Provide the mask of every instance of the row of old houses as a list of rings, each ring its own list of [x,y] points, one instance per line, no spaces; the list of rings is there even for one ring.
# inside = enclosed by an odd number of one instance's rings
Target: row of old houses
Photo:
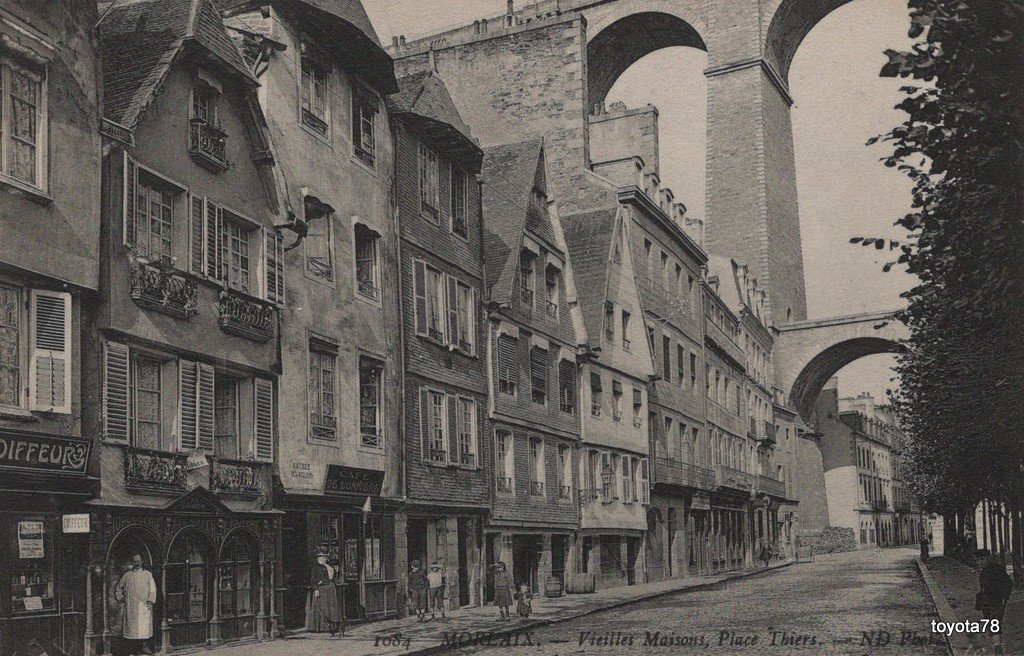
[[[482,149],[431,61],[400,78],[359,3],[328,0],[122,0],[109,4],[12,1],[0,8],[0,456],[1,571],[13,592],[0,599],[0,653],[19,651],[32,638],[77,655],[115,652],[123,621],[114,587],[135,554],[156,579],[153,651],[280,635],[305,626],[310,567],[321,549],[337,569],[339,601],[349,622],[406,614],[405,574],[414,559],[443,565],[453,608],[492,600],[494,563],[506,562],[516,582],[556,595],[748,567],[764,544],[790,556],[795,535],[796,416],[771,382],[772,329],[762,315],[763,293],[742,264],[704,252],[700,227],[658,182],[656,156],[621,151],[639,121],[656,121],[656,110],[615,108],[593,117],[594,175],[612,199],[599,209],[563,214],[548,187],[544,140],[515,135]]]

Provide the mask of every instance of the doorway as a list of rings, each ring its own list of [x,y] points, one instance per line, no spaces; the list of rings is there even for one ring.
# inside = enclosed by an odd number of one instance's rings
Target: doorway
[[[212,549],[205,537],[195,532],[188,532],[178,536],[171,545],[165,570],[167,623],[170,628],[170,643],[173,647],[205,644],[208,637],[208,624],[212,617],[213,583],[215,570],[212,555]]]
[[[640,538],[626,537],[627,555],[626,571],[627,581],[627,585],[636,585],[636,563],[638,555]]]
[[[568,536],[562,535],[551,535],[551,576],[558,578],[562,583],[564,590],[566,564],[568,545]]]
[[[524,583],[528,585],[530,590],[535,593],[539,592],[538,572],[539,572],[540,553],[543,547],[541,537],[529,535],[515,535],[513,539],[513,576],[517,588]]]
[[[123,575],[132,568],[131,561],[132,556],[137,554],[142,558],[143,568],[152,574],[157,585],[157,600],[153,608],[152,617],[154,637],[147,641],[149,649],[156,652],[158,645],[159,628],[162,622],[163,604],[160,552],[154,539],[137,529],[129,529],[114,540],[109,550],[106,564],[107,590],[107,628],[113,636],[119,636],[124,632],[122,606],[115,596],[115,587]],[[127,645],[115,638],[111,651],[116,656],[127,655]]]

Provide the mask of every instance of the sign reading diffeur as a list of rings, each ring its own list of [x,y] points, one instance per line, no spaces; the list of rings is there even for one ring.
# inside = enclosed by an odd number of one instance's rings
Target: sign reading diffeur
[[[47,473],[70,474],[82,475],[86,474],[91,445],[90,441],[80,438],[51,436],[43,434],[17,431],[0,431],[0,468],[16,469]]]

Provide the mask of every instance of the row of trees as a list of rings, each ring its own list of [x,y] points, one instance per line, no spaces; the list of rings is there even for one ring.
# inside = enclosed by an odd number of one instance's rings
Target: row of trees
[[[859,239],[874,248],[891,248],[920,282],[906,294],[907,306],[901,317],[912,333],[905,352],[896,359],[901,386],[893,400],[910,438],[906,453],[908,483],[926,510],[944,515],[952,541],[974,532],[974,509],[983,500],[991,500],[1002,521],[1012,526],[1014,554],[1021,554],[1021,513],[1024,509],[1024,218],[1022,214],[1024,105],[1024,2],[1017,0],[909,0],[913,48],[904,52],[890,51],[881,75],[908,79],[899,108],[906,112],[907,120],[879,139],[889,142],[893,152],[884,162],[905,172],[914,181],[912,211],[897,222],[911,237],[901,244]]]

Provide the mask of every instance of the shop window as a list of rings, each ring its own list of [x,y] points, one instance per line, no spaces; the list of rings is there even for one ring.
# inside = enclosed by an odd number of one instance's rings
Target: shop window
[[[164,579],[166,586],[164,611],[171,635],[171,644],[175,646],[205,642],[208,619],[208,610],[211,606],[209,583],[211,579],[211,561],[209,548],[199,536],[193,533],[185,533],[177,537],[171,545],[164,571]]]
[[[329,105],[328,101],[330,70],[330,66],[326,57],[309,44],[303,43],[301,47],[301,70],[300,91],[301,123],[322,136],[327,136],[329,131]]]
[[[374,358],[361,356],[359,363],[360,387],[360,423],[361,445],[367,447],[379,449],[383,447],[382,421],[383,375],[383,362]]]
[[[423,144],[419,144],[418,153],[419,186],[420,196],[420,208],[421,214],[436,223],[439,217],[439,168],[438,157],[436,153]]]
[[[54,554],[53,534],[42,517],[19,517],[18,521],[12,522],[7,552],[11,555],[10,568],[11,611],[16,614],[39,612],[52,612],[57,610],[55,590]]]
[[[308,231],[302,243],[305,256],[306,275],[314,279],[333,283],[334,277],[333,252],[333,214],[328,214],[322,217],[318,217],[309,222]]]
[[[219,616],[222,622],[222,638],[229,639],[250,636],[255,632],[255,614],[258,609],[257,597],[259,565],[253,547],[239,535],[235,534],[225,545],[221,553],[218,589],[220,597]]]
[[[367,520],[365,527],[364,542],[364,567],[363,576],[366,581],[378,581],[384,579],[384,569],[382,544],[384,536],[383,516],[375,515],[370,515]]]
[[[46,190],[46,161],[45,134],[47,129],[46,106],[46,89],[44,72],[32,70],[0,56],[0,106],[3,110],[0,114],[0,146],[0,177],[6,177],[42,190]]]
[[[309,355],[309,376],[310,436],[315,439],[333,441],[337,438],[337,424],[335,407],[336,361],[336,353],[318,349],[316,345],[311,344]]]
[[[381,299],[380,258],[379,251],[380,239],[377,233],[362,224],[356,224],[354,231],[356,274],[356,291],[362,297],[378,303]]]
[[[450,197],[451,213],[451,229],[453,233],[465,239],[468,234],[467,224],[468,194],[467,173],[452,163],[451,168]]]

